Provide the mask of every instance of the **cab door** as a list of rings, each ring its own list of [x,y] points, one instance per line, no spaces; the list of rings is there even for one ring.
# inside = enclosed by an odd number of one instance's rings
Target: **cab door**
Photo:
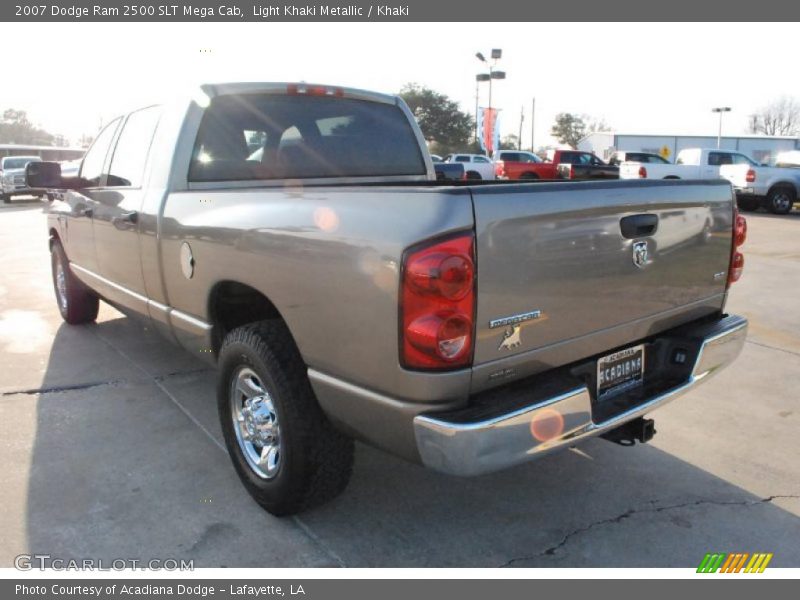
[[[67,256],[78,277],[93,286],[93,282],[87,281],[87,277],[98,272],[97,259],[95,251],[93,225],[94,215],[97,205],[97,196],[101,188],[103,176],[112,144],[122,120],[121,116],[108,124],[98,135],[84,157],[78,174],[83,183],[81,189],[65,191],[63,198],[69,208],[63,240]]]
[[[140,213],[146,192],[145,177],[147,160],[160,113],[160,107],[154,106],[135,111],[128,116],[116,141],[105,178],[105,185],[95,193],[96,204],[94,214],[94,239],[99,275],[104,279],[105,295],[111,300],[136,312],[147,313],[146,296],[141,259],[140,236]]]

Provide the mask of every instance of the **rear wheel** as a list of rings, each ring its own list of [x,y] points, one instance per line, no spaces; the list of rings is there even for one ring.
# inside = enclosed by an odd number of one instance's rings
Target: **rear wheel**
[[[791,211],[796,198],[795,191],[787,187],[779,187],[771,189],[767,196],[767,208],[774,214],[782,215],[787,214]]]
[[[96,320],[99,308],[99,298],[76,278],[70,267],[68,259],[60,242],[54,240],[51,251],[51,259],[52,275],[55,294],[59,310],[63,319],[70,324],[81,324]]]
[[[743,211],[750,212],[754,211],[758,209],[760,205],[760,200],[753,198],[737,198],[737,207]]]
[[[329,501],[345,490],[351,474],[353,461],[353,441],[334,429],[319,406],[306,374],[306,367],[285,324],[277,319],[240,327],[228,333],[220,351],[220,375],[217,393],[219,415],[226,445],[237,473],[249,493],[261,506],[276,516],[294,514]]]

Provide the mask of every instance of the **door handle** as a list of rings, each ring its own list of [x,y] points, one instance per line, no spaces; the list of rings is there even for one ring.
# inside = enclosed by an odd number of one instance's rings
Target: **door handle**
[[[127,224],[136,224],[138,221],[138,211],[130,211],[121,214],[112,218],[111,221],[114,226],[121,229],[127,228]]]
[[[620,229],[624,238],[631,239],[653,235],[657,231],[658,221],[658,215],[652,214],[639,214],[622,218],[620,221]]]

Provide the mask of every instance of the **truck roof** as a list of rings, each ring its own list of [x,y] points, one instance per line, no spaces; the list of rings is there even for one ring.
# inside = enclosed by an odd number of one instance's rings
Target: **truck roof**
[[[391,104],[397,104],[398,96],[369,91],[361,89],[325,84],[302,82],[223,82],[221,83],[208,83],[200,85],[200,89],[207,95],[209,99],[217,96],[233,94],[260,93],[311,95],[351,98]]]

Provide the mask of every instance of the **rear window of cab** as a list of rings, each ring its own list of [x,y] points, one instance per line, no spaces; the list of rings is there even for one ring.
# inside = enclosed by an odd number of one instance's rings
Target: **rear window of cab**
[[[189,174],[189,181],[201,182],[214,181],[421,175],[426,174],[426,167],[417,138],[404,112],[397,105],[339,97],[262,94],[228,95],[215,98],[204,113],[194,147]]]

